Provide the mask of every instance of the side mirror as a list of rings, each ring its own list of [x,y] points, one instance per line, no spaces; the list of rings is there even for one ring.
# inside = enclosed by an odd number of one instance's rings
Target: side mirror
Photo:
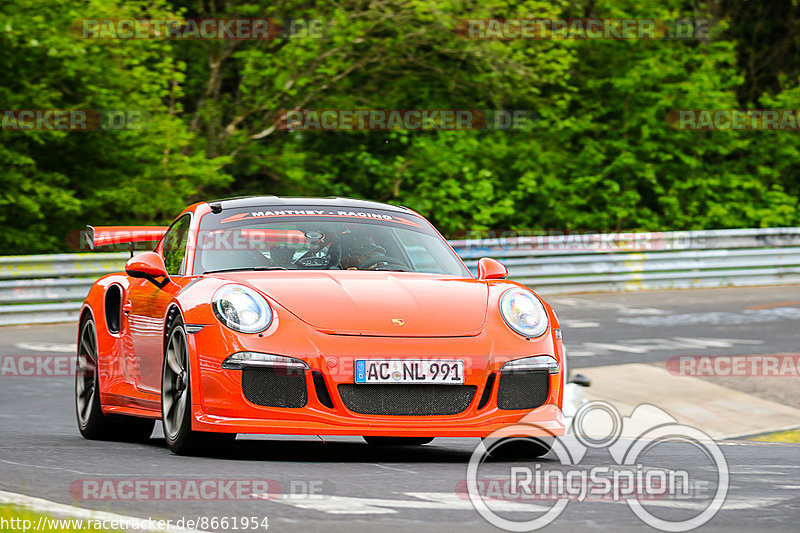
[[[128,275],[134,278],[141,278],[149,281],[158,287],[162,288],[169,283],[170,280],[165,265],[161,256],[154,252],[144,252],[135,256],[128,260],[125,266],[125,270]],[[163,281],[159,281],[155,278],[163,278]]]
[[[575,374],[569,382],[578,385],[582,387],[591,387],[591,379],[583,374],[579,374]]]
[[[504,265],[495,259],[484,257],[479,260],[478,265],[478,279],[482,280],[501,279],[505,279],[508,275],[508,271]]]

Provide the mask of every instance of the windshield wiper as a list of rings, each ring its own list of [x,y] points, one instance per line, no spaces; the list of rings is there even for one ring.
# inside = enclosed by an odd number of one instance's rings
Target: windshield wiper
[[[204,274],[225,272],[240,271],[259,271],[282,270],[289,270],[285,267],[277,266],[257,266],[253,267],[237,267],[215,270],[205,271]]]
[[[365,269],[363,270],[370,271],[379,271],[400,272],[414,272],[413,270],[402,268],[389,268],[383,267],[385,268],[373,268]]]

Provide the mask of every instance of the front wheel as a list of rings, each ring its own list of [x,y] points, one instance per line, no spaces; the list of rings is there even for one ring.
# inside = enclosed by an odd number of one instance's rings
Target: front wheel
[[[119,415],[105,415],[100,404],[97,336],[94,321],[87,317],[81,322],[78,342],[75,387],[75,396],[76,416],[79,430],[83,437],[90,440],[112,440],[134,442],[146,441],[151,435],[155,424],[155,420]]]
[[[434,437],[397,437],[375,436],[364,436],[363,438],[369,445],[396,446],[415,446],[428,444],[434,440]]]
[[[167,446],[176,455],[191,455],[220,452],[235,439],[235,434],[201,432],[192,430],[190,371],[187,339],[184,326],[180,317],[175,317],[167,329],[167,342],[162,370],[161,402],[162,406],[162,424]]]

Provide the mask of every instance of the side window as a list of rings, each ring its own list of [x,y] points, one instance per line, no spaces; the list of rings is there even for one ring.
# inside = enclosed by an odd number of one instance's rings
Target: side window
[[[174,223],[167,232],[164,237],[162,249],[162,253],[167,272],[171,275],[179,275],[183,274],[186,249],[191,218],[188,213]]]

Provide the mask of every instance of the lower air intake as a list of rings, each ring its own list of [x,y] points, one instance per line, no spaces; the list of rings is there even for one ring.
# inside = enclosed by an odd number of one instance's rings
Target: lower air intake
[[[499,408],[507,410],[532,409],[541,406],[547,401],[549,394],[549,373],[540,371],[531,372],[501,372],[499,383],[497,404]]]
[[[305,407],[308,398],[305,375],[303,371],[281,369],[263,368],[244,368],[242,376],[242,387],[245,398],[252,403],[260,406],[294,408]]]
[[[431,384],[399,385],[365,385],[345,384],[339,385],[338,390],[344,404],[350,411],[361,414],[411,416],[442,415],[454,415],[466,411],[476,393],[476,386],[460,385],[435,385]]]

